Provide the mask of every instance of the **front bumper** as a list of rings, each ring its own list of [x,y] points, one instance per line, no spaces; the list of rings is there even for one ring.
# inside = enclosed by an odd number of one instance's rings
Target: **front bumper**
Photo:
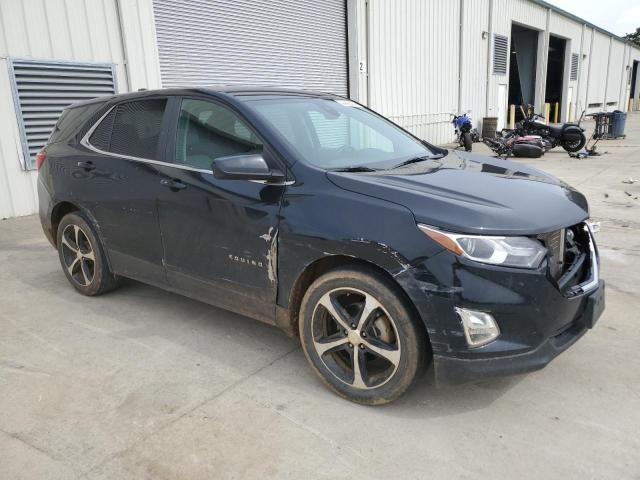
[[[448,355],[434,354],[434,367],[438,384],[452,385],[472,382],[483,378],[487,378],[525,373],[542,369],[558,355],[570,347],[596,323],[604,308],[604,299],[605,283],[601,279],[597,290],[588,296],[584,312],[564,331],[546,340],[537,347],[523,353],[483,358],[458,358]]]
[[[536,270],[517,269],[483,265],[463,259],[445,251],[412,267],[396,277],[414,303],[427,328],[432,348],[437,384],[459,384],[490,377],[523,373],[540,369],[578,340],[588,329],[592,328],[604,309],[604,281],[597,278],[597,252],[593,243],[592,275],[583,290],[574,288],[563,290],[550,279],[546,263]],[[466,342],[461,320],[455,312],[456,306],[490,313],[499,325],[501,334],[495,341],[478,348],[470,348]]]

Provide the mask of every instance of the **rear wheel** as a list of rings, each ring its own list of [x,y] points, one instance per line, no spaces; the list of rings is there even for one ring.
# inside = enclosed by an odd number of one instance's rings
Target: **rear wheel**
[[[467,132],[462,134],[462,142],[465,149],[465,151],[472,151],[472,147],[473,141],[470,133]]]
[[[582,133],[580,139],[576,140],[568,141],[562,141],[561,144],[564,149],[568,152],[574,153],[579,151],[585,146],[586,142],[586,137]]]
[[[88,220],[78,211],[65,215],[59,224],[57,234],[57,244],[60,262],[67,279],[76,290],[85,295],[92,296],[99,295],[111,290],[119,284],[119,278],[110,271],[104,252],[104,249]]]
[[[420,372],[428,347],[426,336],[421,325],[397,287],[376,272],[353,268],[336,270],[323,275],[310,286],[301,305],[299,324],[301,342],[307,359],[314,370],[331,389],[343,397],[358,403],[371,405],[388,403],[399,397],[409,387]]]

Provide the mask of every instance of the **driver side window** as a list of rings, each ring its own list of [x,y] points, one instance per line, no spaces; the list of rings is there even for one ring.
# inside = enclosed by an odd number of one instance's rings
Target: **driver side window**
[[[176,136],[175,163],[201,169],[209,170],[214,159],[225,156],[261,152],[263,145],[248,124],[233,111],[219,104],[207,101],[192,99],[183,99],[179,116]]]

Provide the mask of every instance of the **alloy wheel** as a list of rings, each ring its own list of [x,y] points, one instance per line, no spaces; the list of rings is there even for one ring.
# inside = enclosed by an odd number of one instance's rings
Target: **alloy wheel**
[[[95,256],[93,248],[87,234],[77,225],[71,224],[66,226],[62,234],[61,246],[64,265],[73,281],[82,286],[87,286],[91,284],[95,275]]]
[[[365,390],[379,387],[391,379],[399,366],[401,349],[398,331],[393,319],[379,302],[368,293],[352,288],[339,288],[326,293],[315,306],[311,324],[314,348],[326,368],[340,381],[355,388]]]

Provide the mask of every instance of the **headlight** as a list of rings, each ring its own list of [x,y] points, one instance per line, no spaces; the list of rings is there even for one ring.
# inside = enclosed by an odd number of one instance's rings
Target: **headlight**
[[[533,269],[538,267],[548,251],[539,241],[526,237],[486,236],[459,234],[447,232],[424,225],[419,224],[418,228],[429,237],[448,250],[459,256],[463,256],[478,262],[498,265]]]

